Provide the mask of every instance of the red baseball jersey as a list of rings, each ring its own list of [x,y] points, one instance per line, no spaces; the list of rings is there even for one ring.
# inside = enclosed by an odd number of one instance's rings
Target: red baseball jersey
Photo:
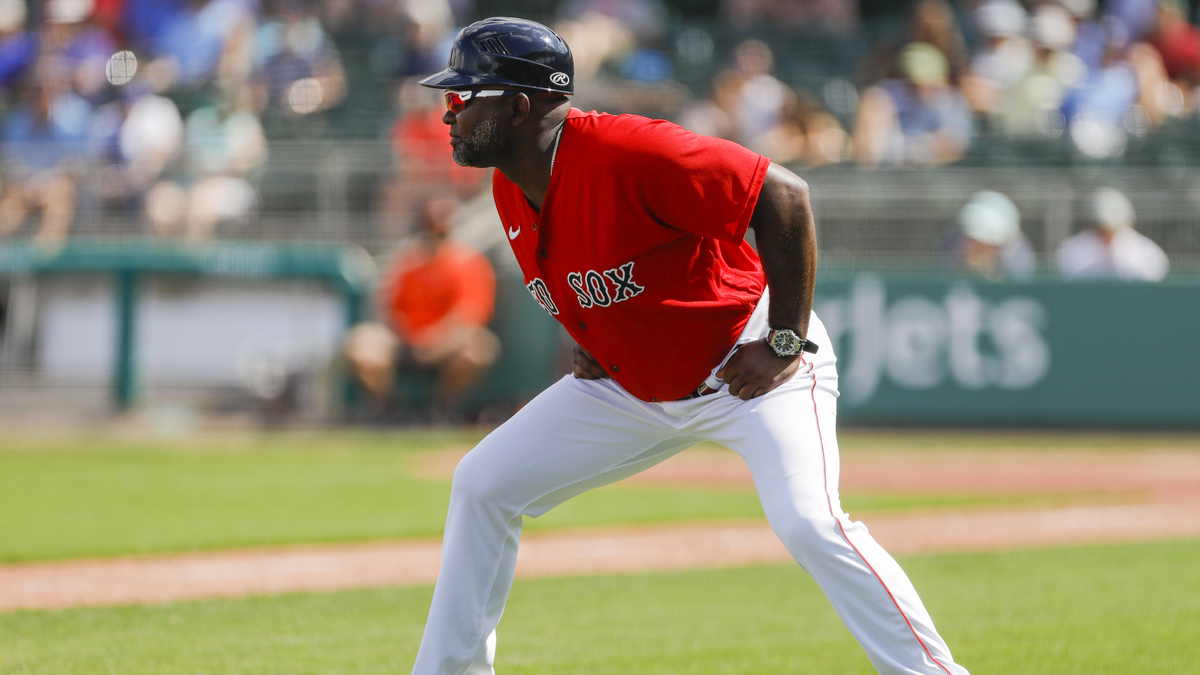
[[[626,390],[644,401],[678,400],[698,387],[734,344],[766,286],[758,255],[744,239],[770,160],[731,142],[693,134],[670,122],[633,116],[571,110],[561,137],[548,190],[540,213],[531,206],[522,190],[497,171],[493,179],[495,202],[531,294]]]

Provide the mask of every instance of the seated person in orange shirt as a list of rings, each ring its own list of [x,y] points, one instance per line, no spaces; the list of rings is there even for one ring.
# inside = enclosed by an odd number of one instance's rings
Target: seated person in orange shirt
[[[360,324],[349,332],[346,348],[347,361],[356,378],[376,401],[384,406],[392,400],[397,370],[434,370],[438,374],[430,403],[435,419],[454,416],[470,388],[495,363],[500,351],[500,340],[486,327],[494,312],[495,274],[487,258],[471,247],[448,239],[449,225],[458,203],[450,198],[426,201],[421,210],[422,231],[416,241],[403,249],[394,257],[385,273],[379,293],[380,314],[389,325],[374,322]]]

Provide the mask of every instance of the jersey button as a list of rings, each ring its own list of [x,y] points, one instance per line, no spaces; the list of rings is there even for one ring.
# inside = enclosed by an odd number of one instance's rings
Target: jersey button
[[[615,373],[615,372],[619,372],[619,367],[616,365],[610,365],[610,370]]]
[[[588,326],[585,322],[580,321],[578,324],[579,329],[582,330],[587,330]]]
[[[532,225],[532,229],[535,231],[537,231],[538,227],[538,223],[536,222],[535,221]]]
[[[548,251],[544,249],[543,249],[539,251],[539,254],[542,259],[548,258]]]
[[[653,397],[649,400],[652,402],[660,402],[660,399],[656,398],[657,397]]]

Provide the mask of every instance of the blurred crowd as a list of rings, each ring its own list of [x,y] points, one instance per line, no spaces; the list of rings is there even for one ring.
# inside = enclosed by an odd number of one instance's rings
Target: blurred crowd
[[[218,224],[252,219],[258,202],[256,183],[267,163],[270,132],[319,138],[322,127],[309,121],[344,102],[348,79],[332,32],[377,34],[378,40],[417,34],[413,17],[438,2],[395,3],[341,0],[0,0],[0,236],[26,229],[37,238],[58,239],[69,232],[77,207],[117,211],[138,221],[145,233],[199,239],[211,237]],[[451,23],[448,5],[444,5],[446,30]]]
[[[341,120],[341,133],[389,146],[393,167],[377,178],[370,198],[377,238],[395,242],[419,229],[418,206],[433,194],[469,201],[486,191],[487,173],[455,166],[449,158],[438,93],[415,85],[419,76],[441,69],[457,28],[498,8],[480,0],[0,0],[0,234],[59,239],[71,232],[79,208],[119,214],[148,234],[201,240],[256,217],[270,146],[282,140],[333,138],[327,119]],[[855,0],[714,0],[704,3],[657,0],[563,0],[553,5],[552,24],[574,49],[578,107],[669,118],[699,133],[728,138],[791,166],[851,165],[866,168],[949,164],[963,159],[984,138],[1002,137],[1016,146],[1068,146],[1081,158],[1120,158],[1130,140],[1196,114],[1200,77],[1200,35],[1188,6],[1179,0],[919,0],[889,5],[896,12],[863,17]],[[385,101],[375,120],[359,116],[378,100]],[[367,55],[347,66],[347,51]],[[546,3],[524,3],[544,13]]]

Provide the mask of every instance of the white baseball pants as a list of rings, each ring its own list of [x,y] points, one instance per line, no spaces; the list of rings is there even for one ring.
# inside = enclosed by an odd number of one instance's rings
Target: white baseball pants
[[[897,563],[872,539],[864,525],[851,521],[841,508],[838,494],[839,458],[835,432],[837,383],[834,355],[822,324],[813,314],[808,336],[821,347],[817,355],[804,354],[801,368],[790,381],[761,397],[744,402],[725,391],[689,400],[655,403],[640,401],[611,380],[580,380],[568,375],[542,393],[466,455],[455,472],[445,534],[441,567],[413,675],[493,675],[497,626],[513,581],[523,516],[539,516],[569,498],[638,473],[699,442],[712,441],[734,450],[746,460],[770,525],[802,568],[812,575],[880,674],[967,675],[967,670],[955,663],[912,585]],[[738,343],[757,338],[766,321],[756,321]]]

